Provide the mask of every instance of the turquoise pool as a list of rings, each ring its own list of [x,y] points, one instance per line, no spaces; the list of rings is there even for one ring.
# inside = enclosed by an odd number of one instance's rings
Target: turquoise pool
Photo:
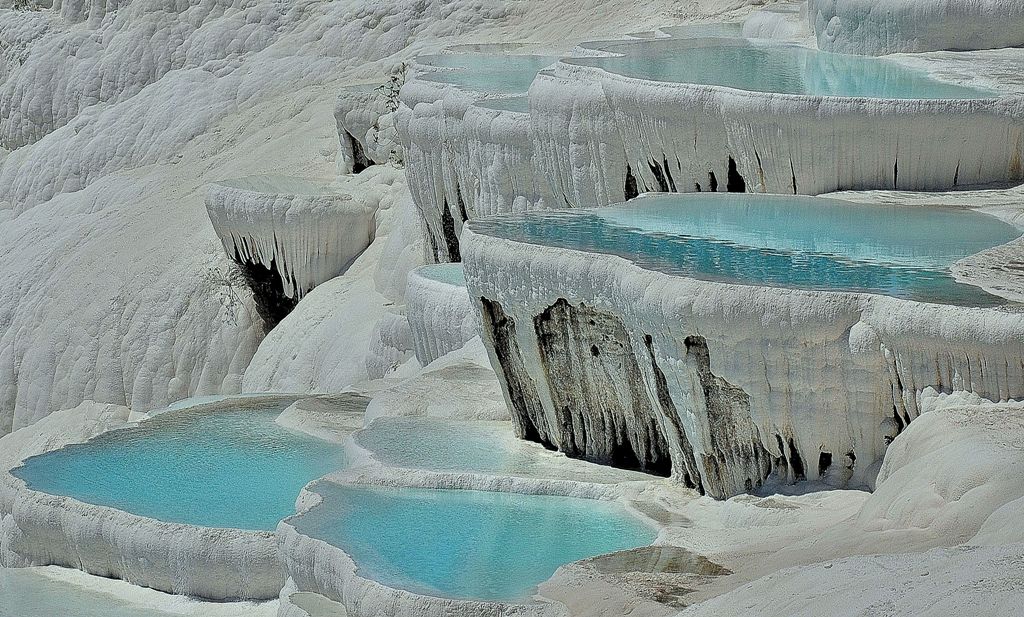
[[[415,272],[425,278],[436,281],[446,283],[457,286],[466,286],[463,264],[459,263],[446,263],[444,264],[433,264],[419,267]]]
[[[92,440],[28,459],[23,466],[11,472],[36,491],[72,497],[87,503],[111,507],[160,520],[201,526],[273,531],[280,520],[294,513],[294,503],[303,485],[346,464],[342,447],[278,426],[274,420],[290,402],[261,403],[242,398],[215,404],[167,412],[134,427],[107,433]]]
[[[541,211],[470,221],[474,232],[537,244],[622,256],[643,267],[675,275],[734,283],[840,291],[867,292],[920,301],[969,306],[994,306],[1006,302],[976,287],[954,281],[949,267],[960,259],[1020,237],[1022,231],[996,218],[976,211],[938,207],[902,207],[862,204],[812,197],[705,193],[648,195],[617,206],[589,210]]]
[[[599,554],[650,544],[657,534],[617,504],[574,498],[456,490],[364,488],[321,483],[315,488],[323,497],[322,504],[290,521],[299,532],[340,547],[354,559],[360,575],[393,587],[438,597],[499,601],[526,601],[535,591],[536,585],[550,577],[560,565]]]
[[[759,92],[804,95],[815,95],[893,99],[976,99],[996,96],[993,92],[938,81],[925,73],[907,68],[887,59],[828,53],[796,45],[758,43],[741,39],[717,39],[692,40],[675,38],[643,40],[590,45],[622,56],[576,58],[565,61],[581,65],[600,67],[612,73],[653,81],[712,85]]]
[[[422,74],[417,78],[429,81],[452,84],[472,91],[493,94],[521,94],[527,91],[539,71],[553,64],[558,57],[537,55],[490,53],[448,53],[421,57],[417,59],[417,64],[453,70],[441,70]]]

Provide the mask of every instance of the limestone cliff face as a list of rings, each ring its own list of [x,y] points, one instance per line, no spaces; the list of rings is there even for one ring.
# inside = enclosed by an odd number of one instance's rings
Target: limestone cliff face
[[[468,289],[482,313],[483,336],[520,436],[583,459],[664,474],[713,497],[724,498],[768,484],[820,479],[835,486],[870,486],[889,441],[921,414],[919,395],[927,387],[946,392],[966,389],[992,401],[1024,397],[1024,315],[1013,311],[942,306],[864,294],[762,288],[693,280],[644,270],[619,257],[533,245],[477,234],[470,225],[462,236]]]

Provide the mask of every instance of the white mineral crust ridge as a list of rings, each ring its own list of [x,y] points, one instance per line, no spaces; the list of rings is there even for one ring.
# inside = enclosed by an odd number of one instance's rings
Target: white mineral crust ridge
[[[613,454],[626,450],[644,463],[670,456],[674,478],[722,499],[768,482],[819,479],[838,487],[871,485],[889,440],[921,414],[918,397],[928,386],[943,392],[965,389],[993,402],[1024,397],[1024,313],[998,309],[978,309],[916,302],[869,294],[744,286],[678,277],[646,270],[620,257],[529,244],[477,234],[470,227],[462,234],[467,282],[471,298],[484,298],[483,337],[520,434],[582,457],[611,462]],[[599,415],[578,397],[599,396],[614,384],[617,398],[634,394],[635,400],[606,400]],[[569,329],[568,350],[539,333],[542,322]],[[568,362],[580,380],[565,382],[555,362]],[[562,414],[581,405],[582,425]]]
[[[808,0],[808,18],[817,38],[819,49],[841,53],[871,55],[924,52],[938,50],[974,50],[1024,46],[1024,4],[1014,0]]]

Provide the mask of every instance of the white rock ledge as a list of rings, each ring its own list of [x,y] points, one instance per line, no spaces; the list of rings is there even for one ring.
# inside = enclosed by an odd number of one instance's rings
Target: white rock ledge
[[[516,242],[477,234],[469,225],[462,235],[467,281],[471,298],[483,298],[483,337],[520,436],[550,444],[571,455],[609,464],[621,457],[663,467],[669,458],[674,479],[722,499],[768,483],[820,478],[834,486],[870,486],[888,441],[920,414],[919,393],[929,386],[942,393],[963,389],[995,402],[1024,397],[1024,314],[1017,305],[1001,309],[977,309],[922,303],[874,295],[743,286],[684,278],[646,270],[623,258]],[[540,337],[538,322],[551,322],[545,332],[567,332],[564,337]],[[568,369],[574,378],[559,378]]]
[[[973,50],[1024,46],[1024,3],[1012,0],[808,0],[808,17],[820,49],[844,53],[876,55],[944,50]]]
[[[997,182],[1018,182],[1024,179],[1024,96],[1008,95],[982,99],[894,99],[763,93],[709,85],[657,82],[618,75],[599,68],[562,63],[555,69],[561,83],[538,79],[530,89],[531,103],[553,96],[566,97],[566,92],[553,93],[554,88],[578,88],[582,99],[597,86],[603,94],[608,109],[601,115],[615,127],[625,152],[624,164],[617,152],[583,161],[568,168],[601,179],[600,170],[586,167],[625,168],[618,172],[605,171],[604,184],[597,192],[618,201],[646,191],[687,192],[710,189],[712,172],[722,191],[735,173],[742,178],[747,192],[815,195],[831,191],[865,189],[938,190]],[[592,135],[576,137],[595,144],[602,144],[603,127]],[[567,141],[565,133],[545,139]],[[604,205],[612,202],[598,201],[583,205]],[[635,188],[629,195],[630,174]]]
[[[281,176],[253,176],[211,184],[207,190],[206,203],[208,214],[228,256],[238,262],[262,265],[267,270],[275,270],[281,279],[284,293],[288,298],[300,298],[315,286],[341,274],[374,238],[376,205],[341,191],[330,182]]]
[[[438,268],[451,268],[457,266],[437,265],[418,268],[409,274],[406,295],[406,312],[417,360],[424,366],[450,352],[460,348],[479,333],[478,313],[473,309],[465,286],[436,278],[430,274]]]
[[[402,89],[397,128],[405,150],[407,175],[413,199],[424,221],[434,261],[459,261],[458,236],[465,220],[492,214],[550,207],[554,198],[548,183],[534,159],[530,114],[512,109],[500,109],[488,104],[488,100],[507,98],[515,95],[473,91],[465,87],[421,78],[439,69],[414,64],[409,80]],[[522,50],[513,44],[455,48],[450,51],[522,54]]]
[[[415,72],[402,90],[397,129],[404,146],[410,190],[427,229],[434,261],[458,261],[462,258],[459,239],[464,222],[482,216],[541,208],[592,207],[617,203],[643,192],[685,192],[728,188],[738,176],[746,192],[815,195],[832,191],[874,189],[931,190],[1024,180],[1024,99],[1011,84],[996,83],[991,99],[897,99],[764,93],[717,86],[661,82],[627,77],[565,59],[537,75],[528,92],[528,111],[500,109],[482,100],[486,94],[419,78]],[[930,58],[928,72],[960,82],[969,81],[953,58]],[[747,44],[723,39],[718,44]]]

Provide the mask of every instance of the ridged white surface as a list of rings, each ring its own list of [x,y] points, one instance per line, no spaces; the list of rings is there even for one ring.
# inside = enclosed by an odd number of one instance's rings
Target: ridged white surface
[[[780,451],[776,436],[793,443],[809,479],[816,478],[820,452],[833,454],[826,480],[838,486],[870,484],[896,423],[894,413],[904,425],[920,415],[919,393],[930,386],[942,391],[966,390],[995,401],[1024,397],[1024,314],[996,309],[974,309],[921,303],[871,295],[750,287],[680,278],[644,270],[619,257],[538,246],[480,235],[468,229],[463,235],[466,275],[471,297],[496,300],[517,325],[516,337],[548,423],[558,422],[548,391],[562,385],[547,382],[532,321],[560,298],[613,314],[624,322],[650,393],[656,392],[643,337],[652,336],[653,349],[701,470],[700,454],[713,454],[710,419],[699,411],[686,363],[688,335],[704,337],[710,352],[710,371],[749,395],[749,419],[755,428],[755,437],[772,457],[792,459],[792,453]],[[723,497],[743,492],[748,471],[729,468]],[[499,367],[488,332],[484,332],[493,367]],[[855,452],[855,464],[848,471],[841,462],[848,452]],[[683,456],[680,444],[668,444],[674,460]]]
[[[210,185],[206,199],[207,211],[229,257],[241,262],[259,264],[268,269],[276,269],[281,279],[286,297],[300,298],[315,286],[341,274],[353,260],[372,242],[374,235],[374,216],[377,206],[374,196],[351,195],[327,182],[275,176],[263,176],[224,181]]]
[[[465,287],[432,279],[417,270],[410,273],[406,295],[406,314],[410,327],[417,360],[424,366],[450,352],[460,348],[479,333],[479,317],[477,311],[472,307]]]
[[[936,50],[970,50],[1012,47],[1024,45],[1024,4],[1012,0],[808,0],[808,16],[821,49],[843,53],[874,55],[921,52]]]

